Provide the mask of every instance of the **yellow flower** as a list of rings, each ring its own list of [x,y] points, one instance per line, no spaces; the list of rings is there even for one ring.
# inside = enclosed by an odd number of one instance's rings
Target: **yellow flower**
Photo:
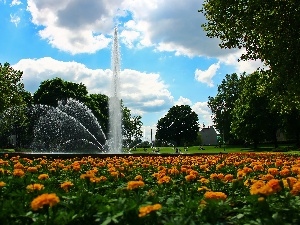
[[[35,211],[46,206],[52,207],[57,204],[60,200],[56,194],[55,193],[51,193],[51,194],[46,193],[39,196],[34,199],[33,200],[31,203],[31,208]]]
[[[146,184],[142,181],[129,181],[127,184],[127,188],[128,190],[132,190],[140,187],[142,187]]]
[[[142,217],[143,217],[147,215],[153,211],[156,211],[162,208],[161,204],[155,204],[153,205],[149,205],[140,207],[139,211],[139,215],[137,216]]]
[[[39,180],[44,180],[49,178],[49,175],[47,174],[40,174],[38,177]]]
[[[0,181],[0,188],[6,186],[6,183],[2,181]]]
[[[67,181],[65,182],[60,185],[63,190],[64,188],[64,191],[68,192],[70,187],[71,187],[75,184],[71,183],[73,182]]]
[[[28,192],[32,192],[36,190],[39,191],[43,189],[44,189],[44,185],[36,183],[37,184],[33,184],[27,185],[27,187],[26,188]]]

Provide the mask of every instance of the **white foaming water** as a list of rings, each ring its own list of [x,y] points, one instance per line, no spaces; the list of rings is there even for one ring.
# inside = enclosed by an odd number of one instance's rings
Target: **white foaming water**
[[[109,137],[108,141],[109,153],[122,153],[122,119],[121,106],[119,81],[120,69],[120,53],[118,39],[118,35],[117,28],[115,28],[114,33],[111,59],[112,69],[113,75],[112,73],[111,95],[109,99],[109,132],[108,137]]]

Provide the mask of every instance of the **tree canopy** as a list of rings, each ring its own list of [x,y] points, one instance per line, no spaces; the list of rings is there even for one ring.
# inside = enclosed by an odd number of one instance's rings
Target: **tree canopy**
[[[244,48],[247,52],[241,55],[240,59],[245,60],[254,59],[258,59],[265,63],[269,68],[269,72],[264,75],[268,77],[268,82],[271,82],[273,87],[272,99],[275,103],[283,105],[282,111],[291,109],[294,107],[300,109],[300,89],[298,88],[300,83],[300,17],[300,4],[295,0],[262,1],[258,0],[248,1],[241,0],[233,1],[205,0],[202,9],[198,11],[205,13],[204,14],[208,22],[202,25],[208,37],[215,37],[221,39],[220,48]]]
[[[22,79],[23,72],[15,70],[11,67],[9,63],[4,63],[4,65],[3,66],[0,62],[0,113],[7,109],[8,108],[14,106],[18,106],[24,104],[23,93],[25,92],[24,88],[24,84],[21,81],[21,77]]]
[[[158,121],[157,125],[156,136],[156,140],[168,142],[175,142],[177,146],[193,142],[197,139],[197,134],[199,130],[198,121],[198,115],[193,111],[189,105],[179,105],[181,106],[176,105],[169,109],[168,113],[162,118]]]
[[[123,107],[123,117],[122,119],[124,143],[127,146],[132,147],[134,146],[130,146],[134,143],[138,143],[138,140],[142,137],[142,133],[143,134],[141,129],[143,124],[141,120],[142,117],[140,116],[132,116],[130,111],[127,107]]]
[[[240,79],[245,76],[245,72],[239,76],[235,73],[231,74],[232,75],[227,74],[220,85],[218,85],[217,94],[215,97],[208,96],[208,106],[212,112],[212,120],[214,123],[216,128],[222,135],[222,137],[224,132],[224,137],[227,142],[233,142],[235,138],[231,133],[230,127],[232,122],[232,115],[231,113],[234,107],[236,101],[239,96],[240,92]]]
[[[57,106],[58,101],[63,99],[72,98],[78,100],[85,103],[85,99],[88,93],[87,89],[85,85],[81,83],[79,84],[67,81],[65,81],[60,78],[56,77],[56,78],[49,80],[42,81],[38,89],[34,94],[34,103],[42,104],[47,105],[53,106]]]
[[[244,77],[243,76],[240,82],[240,93],[238,97],[235,102],[233,109],[231,112],[232,121],[231,122],[231,132],[236,136],[241,139],[249,141],[254,143],[254,148],[257,148],[259,142],[265,140],[271,140],[275,143],[275,147],[277,147],[276,133],[280,126],[279,114],[275,111],[271,109],[270,104],[270,100],[268,95],[265,91],[260,88],[261,75],[258,71]]]

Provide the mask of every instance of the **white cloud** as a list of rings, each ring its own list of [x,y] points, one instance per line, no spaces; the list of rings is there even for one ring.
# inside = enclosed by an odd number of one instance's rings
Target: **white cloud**
[[[118,4],[114,1],[102,2],[104,1],[84,1],[78,0],[64,1],[56,0],[48,1],[28,0],[27,10],[31,13],[33,23],[39,27],[39,35],[50,43],[52,47],[74,54],[83,53],[93,53],[99,50],[107,47],[111,40],[111,33],[113,29],[114,20],[114,16],[117,15]]]
[[[158,51],[164,51],[173,52],[177,55],[183,55],[191,57],[205,55],[203,56],[215,57],[225,55],[230,51],[218,49],[219,40],[208,38],[200,25],[205,22],[204,16],[198,12],[202,5],[202,1],[194,0],[187,1],[159,0],[150,1],[146,0],[126,0],[120,1],[116,0],[106,1],[88,0],[90,1],[72,0],[65,1],[55,0],[48,1],[32,0],[28,0],[28,4],[27,9],[32,17],[32,23],[38,26],[39,35],[50,43],[53,47],[73,54],[84,53],[92,53],[108,46],[114,25],[119,24],[122,41],[130,48],[139,48],[152,46]]]
[[[14,6],[22,4],[23,3],[19,0],[12,0],[12,1],[10,5],[10,6]]]
[[[213,87],[214,85],[212,79],[216,74],[217,71],[220,67],[220,62],[213,64],[206,70],[204,70],[196,69],[195,74],[195,79],[200,82],[203,83],[207,84],[209,87]]]
[[[109,91],[112,73],[109,69],[104,70],[100,69],[93,70],[80,63],[74,62],[67,62],[59,61],[49,57],[45,57],[38,59],[23,59],[13,66],[15,69],[23,71],[23,82],[27,91],[34,92],[37,90],[41,82],[48,79],[52,79],[56,77],[60,77],[64,80],[79,83],[85,84],[90,94],[91,93],[98,93],[110,95],[110,89]],[[173,98],[167,88],[168,88],[161,79],[159,74],[149,73],[143,73],[138,71],[126,69],[120,72],[121,93],[121,97],[127,107],[132,110],[132,114],[136,114],[141,115],[147,112],[159,112],[163,110],[169,109],[173,102]]]
[[[17,27],[20,22],[21,18],[20,20],[20,17],[15,14],[10,14],[10,22],[14,23],[16,27]]]
[[[210,108],[207,106],[207,102],[197,102],[191,106],[192,110],[198,114],[199,123],[202,125],[203,123],[207,126],[212,126],[213,124],[211,117],[212,115]]]
[[[254,72],[258,68],[266,68],[263,63],[259,60],[238,61],[238,60],[241,55],[246,53],[246,51],[245,49],[241,49],[234,53],[219,57],[220,62],[225,65],[229,65],[234,67],[236,73],[244,73],[242,72],[250,73]]]
[[[174,105],[191,105],[192,103],[190,99],[182,97],[181,95],[178,100],[174,102]]]

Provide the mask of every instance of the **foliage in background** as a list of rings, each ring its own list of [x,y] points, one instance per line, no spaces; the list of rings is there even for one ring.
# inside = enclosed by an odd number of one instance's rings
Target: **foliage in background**
[[[227,74],[220,85],[218,85],[217,94],[215,97],[208,96],[208,106],[211,110],[212,114],[212,120],[214,123],[216,128],[222,136],[224,135],[225,140],[230,143],[234,143],[237,142],[236,137],[235,138],[231,132],[231,128],[230,127],[233,120],[232,115],[232,111],[236,103],[235,103],[239,96],[241,90],[240,85],[240,80],[245,76],[245,72],[239,76],[235,73],[231,74],[232,75]]]
[[[279,114],[272,109],[269,96],[267,94],[261,87],[260,82],[262,80],[261,73],[257,72],[256,72],[244,77],[240,81],[240,92],[238,97],[235,102],[234,107],[231,113],[232,119],[231,128],[231,132],[241,139],[248,141],[252,141],[254,144],[254,148],[257,148],[259,142],[266,140],[272,140],[275,144],[275,148],[278,147],[276,134],[280,127],[280,123]]]
[[[156,136],[156,140],[163,142],[175,142],[175,145],[178,146],[186,144],[188,145],[196,141],[197,138],[197,134],[199,130],[198,121],[198,115],[193,111],[189,105],[179,105],[181,106],[176,105],[176,106],[171,107],[166,115],[158,121],[157,125]]]
[[[300,25],[300,4],[296,1],[291,0],[285,1],[281,0],[277,1],[263,1],[258,0],[250,1],[245,1],[241,0],[233,1],[205,0],[202,8],[200,12],[204,13],[207,22],[202,26],[207,33],[207,36],[213,38],[215,37],[221,40],[220,47],[226,49],[230,49],[234,48],[245,49],[245,53],[240,56],[241,60],[261,60],[269,68],[264,73],[265,78],[272,91],[270,96],[274,106],[281,109],[281,113],[286,113],[294,108],[300,110],[300,91],[299,87],[300,81],[300,33],[299,29]]]

